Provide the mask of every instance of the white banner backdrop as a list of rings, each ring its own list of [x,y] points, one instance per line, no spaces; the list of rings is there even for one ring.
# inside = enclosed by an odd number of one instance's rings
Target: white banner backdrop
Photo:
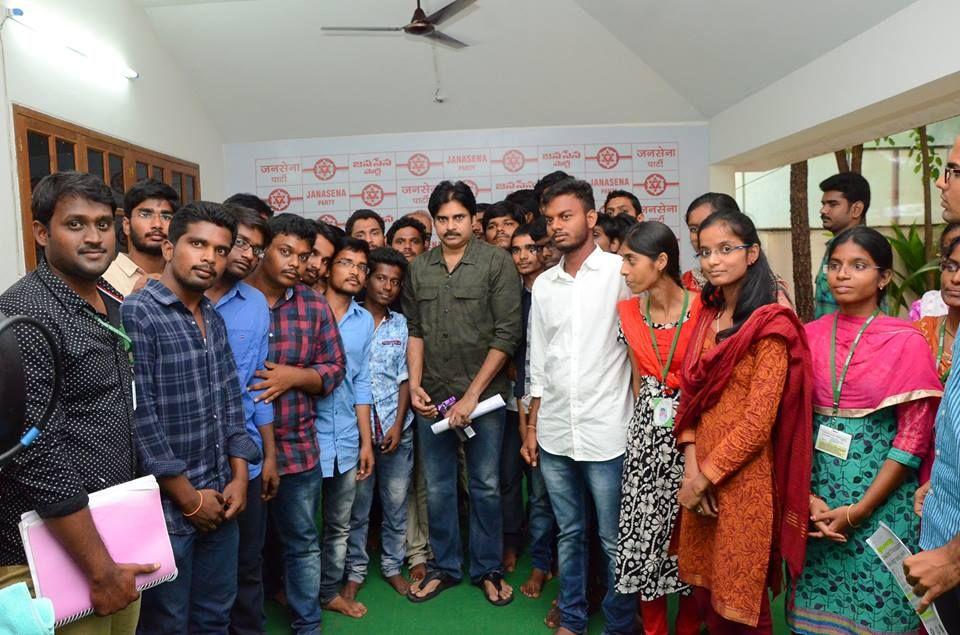
[[[497,202],[516,189],[530,188],[542,176],[558,169],[591,182],[599,207],[610,190],[629,189],[641,200],[647,220],[661,220],[683,237],[683,215],[691,199],[708,190],[708,130],[705,124],[525,128],[498,130],[452,131],[298,139],[224,145],[227,193],[253,192],[268,202],[275,211],[292,212],[342,226],[354,209],[369,208],[381,213],[387,224],[411,211],[426,210],[429,195],[439,180],[465,180],[472,188],[479,202]],[[688,240],[680,240],[686,259],[690,257]]]

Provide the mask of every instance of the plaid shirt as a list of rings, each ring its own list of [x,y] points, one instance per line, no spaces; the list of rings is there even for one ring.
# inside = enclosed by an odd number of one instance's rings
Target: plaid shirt
[[[135,422],[135,443],[141,471],[159,477],[185,475],[195,488],[222,491],[232,477],[229,457],[241,458],[251,463],[259,463],[262,454],[247,434],[235,362],[229,346],[225,324],[208,299],[200,300],[206,333],[202,335],[193,315],[172,291],[156,280],[150,280],[142,291],[127,297],[121,307],[123,325],[133,344],[136,391]],[[196,530],[173,502],[164,495],[163,505],[168,531],[173,534],[191,534]]]
[[[271,309],[271,322],[269,360],[278,364],[315,369],[323,380],[322,395],[312,395],[300,389],[289,390],[274,401],[275,412],[274,427],[276,441],[278,470],[281,475],[300,473],[314,468],[319,463],[319,449],[316,432],[315,398],[328,395],[344,380],[346,363],[344,350],[336,320],[324,297],[303,285],[295,285]]]

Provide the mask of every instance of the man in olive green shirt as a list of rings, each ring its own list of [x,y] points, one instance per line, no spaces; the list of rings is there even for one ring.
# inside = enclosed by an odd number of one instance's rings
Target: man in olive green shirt
[[[502,515],[499,482],[500,457],[505,411],[500,409],[471,421],[470,415],[480,400],[499,394],[508,400],[510,389],[506,366],[521,338],[520,279],[507,251],[473,239],[472,222],[477,209],[474,195],[466,183],[444,181],[435,188],[428,205],[441,245],[413,260],[408,270],[403,289],[403,308],[409,324],[408,363],[411,404],[417,415],[417,432],[426,475],[430,541],[435,558],[425,579],[412,585],[408,597],[412,602],[423,602],[460,582],[462,557],[457,504],[458,435],[451,431],[434,434],[429,426],[438,418],[437,405],[454,396],[458,402],[446,412],[452,427],[461,428],[469,422],[477,434],[465,443],[470,499],[470,579],[483,588],[487,600],[500,607],[512,601],[512,588],[502,579]]]

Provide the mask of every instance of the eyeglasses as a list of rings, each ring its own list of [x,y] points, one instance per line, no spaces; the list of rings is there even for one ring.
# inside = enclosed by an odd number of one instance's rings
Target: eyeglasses
[[[716,249],[703,248],[698,251],[697,255],[699,259],[704,260],[708,259],[715,253],[722,257],[726,257],[739,250],[748,249],[754,245],[751,244],[744,244],[740,245],[724,245]]]
[[[138,217],[142,220],[149,221],[159,217],[162,222],[168,223],[172,220],[173,216],[172,212],[157,211],[146,208],[140,208],[135,210]]]
[[[944,182],[949,183],[952,177],[960,175],[960,167],[954,167],[948,166],[943,168]]]
[[[352,261],[344,259],[338,259],[333,261],[333,265],[338,265],[345,268],[354,269],[365,275],[369,273],[370,269],[366,264],[355,263]]]
[[[824,272],[827,273],[837,274],[846,269],[849,272],[857,274],[861,274],[871,270],[885,271],[885,268],[869,264],[861,261],[857,261],[849,264],[832,261],[824,266]]]
[[[508,252],[512,255],[517,255],[522,251],[526,251],[532,254],[537,254],[542,250],[540,245],[533,244],[520,247],[521,246],[514,247],[510,247]]]
[[[241,251],[245,251],[249,250],[252,251],[253,255],[258,258],[262,258],[265,252],[263,248],[259,247],[255,247],[248,242],[245,238],[238,236],[234,243],[234,247]]]
[[[960,271],[960,263],[953,260],[947,259],[942,259],[939,266],[941,272],[955,274]]]

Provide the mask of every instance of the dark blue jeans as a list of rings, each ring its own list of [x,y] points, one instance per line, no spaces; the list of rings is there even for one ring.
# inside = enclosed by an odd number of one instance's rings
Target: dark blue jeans
[[[258,476],[248,483],[246,510],[237,517],[239,532],[238,574],[237,596],[230,615],[230,627],[229,631],[231,635],[259,635],[265,632],[264,595],[262,574],[263,550],[267,524],[267,506],[261,499],[262,478]]]
[[[321,566],[322,572],[319,593],[321,604],[325,604],[331,601],[339,594],[344,575],[352,509],[357,489],[357,466],[355,465],[345,472],[339,472],[339,466],[334,465],[335,476],[323,478],[323,534],[321,554]]]
[[[560,588],[558,604],[561,614],[561,625],[577,633],[585,632],[587,625],[587,598],[586,594],[587,572],[586,509],[588,502],[587,491],[592,495],[602,549],[606,557],[608,592],[602,604],[606,620],[605,633],[633,633],[636,604],[635,595],[622,595],[615,592],[615,568],[620,508],[623,456],[605,461],[576,461],[568,457],[551,454],[540,448],[540,465],[560,531],[558,545]]]
[[[503,542],[505,548],[509,548],[518,553],[523,549],[523,539],[524,512],[522,490],[524,462],[520,454],[521,442],[519,434],[519,413],[506,410],[500,466],[500,480],[501,502],[503,513]]]
[[[526,473],[528,481],[528,518],[529,552],[533,567],[546,572],[551,571],[554,556],[553,552],[558,530],[546,485],[544,481],[540,464],[529,467]]]
[[[502,514],[499,475],[505,410],[500,409],[472,421],[476,436],[465,442],[470,506],[469,546],[470,552],[469,576],[473,582],[478,582],[485,574],[502,571]],[[421,446],[426,481],[430,542],[434,556],[431,567],[458,580],[462,579],[462,552],[457,503],[458,455],[459,439],[452,430],[435,435],[429,427],[434,422],[417,415],[418,439]]]
[[[407,509],[413,470],[413,426],[402,432],[400,443],[395,450],[387,454],[382,453],[378,445],[374,445],[375,459],[374,473],[366,479],[357,483],[357,490],[351,514],[350,529],[346,566],[347,579],[357,583],[363,583],[368,573],[369,556],[366,549],[369,526],[369,517],[375,489],[379,494],[382,510],[381,541],[381,570],[385,579],[400,574],[404,562],[407,522]]]
[[[319,598],[321,575],[321,554],[319,536],[315,518],[321,503],[323,480],[319,464],[312,469],[302,473],[282,475],[277,495],[270,504],[270,513],[273,518],[283,553],[285,577],[284,582],[289,609],[293,616],[291,628],[296,635],[315,635],[321,632],[321,610]]]
[[[230,612],[236,598],[239,533],[236,521],[232,520],[222,524],[217,530],[207,533],[196,532],[184,535],[171,534],[170,538],[179,576],[174,580],[145,591],[142,596],[140,619],[137,631],[140,635],[167,635],[171,633],[226,633],[230,620]]]

